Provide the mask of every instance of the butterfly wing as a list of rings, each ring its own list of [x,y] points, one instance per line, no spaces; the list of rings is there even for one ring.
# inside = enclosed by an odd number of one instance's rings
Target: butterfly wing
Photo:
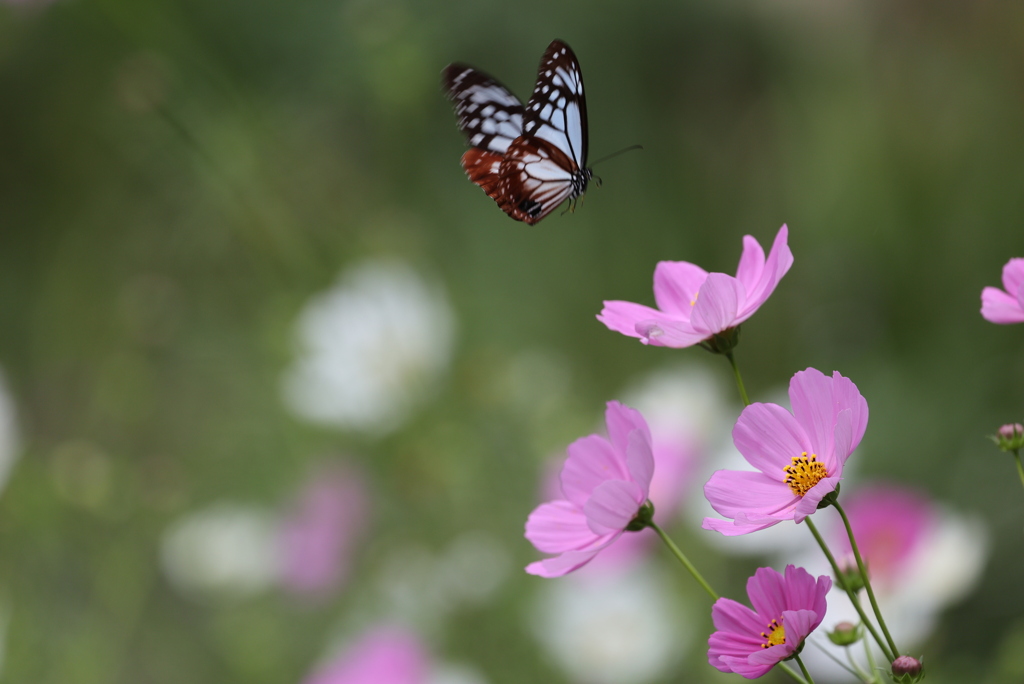
[[[567,199],[574,199],[584,192],[590,173],[586,166],[588,139],[585,97],[581,70],[571,47],[556,39],[549,45],[542,58],[535,88],[525,109],[522,136],[514,141],[506,151],[501,167],[497,201],[511,217],[534,225]]]
[[[526,107],[523,124],[523,134],[544,139],[562,151],[575,165],[574,172],[586,168],[588,141],[586,105],[581,69],[574,53],[563,41],[555,40],[549,45],[542,58],[535,89]]]
[[[485,73],[463,64],[454,63],[448,66],[443,73],[444,86],[448,97],[453,103],[458,120],[458,126],[472,147],[463,155],[461,162],[468,177],[491,197],[500,203],[498,192],[500,167],[505,154],[513,141],[521,135],[522,129],[524,108],[520,100],[498,81]]]

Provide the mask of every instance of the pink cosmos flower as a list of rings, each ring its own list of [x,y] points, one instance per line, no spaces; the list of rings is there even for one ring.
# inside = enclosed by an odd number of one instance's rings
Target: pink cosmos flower
[[[708,655],[710,665],[723,672],[732,672],[749,679],[761,677],[779,662],[793,655],[802,644],[804,640],[823,620],[826,610],[826,595],[833,584],[828,576],[819,576],[816,581],[805,569],[787,565],[784,575],[770,568],[759,568],[747,582],[747,591],[753,610],[731,599],[719,598],[712,607],[713,622],[717,631],[710,635]]]
[[[768,298],[793,263],[793,257],[787,243],[788,229],[784,224],[778,232],[767,260],[759,243],[749,235],[744,237],[744,248],[735,277],[720,273],[710,273],[689,262],[659,262],[654,273],[654,294],[658,309],[623,301],[604,301],[604,310],[596,317],[610,329],[640,339],[645,344],[678,348],[691,346],[739,325],[751,317]]]
[[[400,627],[382,626],[374,629],[357,640],[343,653],[305,679],[303,684],[427,684],[431,661],[416,635]]]
[[[1002,273],[1002,280],[1005,291],[994,287],[984,287],[981,296],[982,303],[981,314],[988,321],[999,324],[1008,324],[1024,322],[1024,258],[1013,258],[1005,264]]]
[[[568,456],[561,474],[561,488],[565,499],[548,502],[536,508],[527,519],[525,537],[541,552],[561,555],[530,564],[526,569],[528,573],[545,577],[562,576],[586,564],[621,535],[647,500],[654,467],[651,434],[641,413],[612,400],[607,404],[606,418],[609,440],[595,434],[578,439],[568,447]]]
[[[338,466],[319,469],[304,486],[282,521],[280,536],[282,559],[282,583],[290,592],[311,599],[323,599],[346,582],[351,567],[354,548],[368,527],[369,498],[363,477],[353,470]]]
[[[729,536],[745,534],[766,528],[785,520],[801,521],[814,512],[822,499],[834,490],[841,479],[844,462],[860,443],[867,425],[869,407],[853,382],[836,372],[830,378],[811,367],[795,374],[790,382],[789,395],[793,413],[775,404],[754,403],[744,409],[733,428],[733,440],[736,447],[756,472],[723,470],[716,471],[704,486],[705,496],[715,511],[732,521],[705,517],[702,527]]]

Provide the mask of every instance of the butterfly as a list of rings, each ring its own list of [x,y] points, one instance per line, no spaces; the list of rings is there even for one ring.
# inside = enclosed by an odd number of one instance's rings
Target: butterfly
[[[581,69],[572,48],[560,40],[553,40],[542,57],[533,94],[525,107],[517,97],[496,79],[465,64],[453,63],[443,71],[443,80],[447,96],[453,103],[459,126],[471,146],[462,157],[461,163],[471,181],[479,186],[512,218],[533,226],[569,198],[571,210],[586,190],[594,172],[587,167],[588,135],[586,106]]]

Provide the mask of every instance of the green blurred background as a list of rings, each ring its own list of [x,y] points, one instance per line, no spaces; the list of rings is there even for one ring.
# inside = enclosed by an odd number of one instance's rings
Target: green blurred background
[[[726,363],[699,349],[654,349],[610,332],[594,319],[604,298],[652,303],[651,275],[658,260],[686,260],[733,273],[744,233],[767,245],[786,222],[796,263],[768,304],[744,328],[738,355],[753,399],[765,398],[805,366],[839,370],[856,382],[872,407],[860,472],[921,487],[960,510],[981,514],[995,542],[980,587],[950,611],[923,649],[934,682],[1023,680],[1024,598],[1020,577],[1024,499],[1010,461],[984,439],[1002,423],[1024,418],[1024,328],[989,325],[978,313],[981,287],[998,284],[1003,263],[1024,253],[1024,4],[1004,2],[741,0],[527,3],[348,0],[303,2],[163,0],[8,1],[0,4],[0,363],[17,415],[20,454],[0,499],[0,603],[6,627],[1,681],[29,683],[300,682],[336,639],[381,616],[380,573],[400,553],[440,554],[469,530],[501,545],[509,572],[484,600],[446,610],[426,636],[436,657],[467,664],[492,684],[569,681],[531,637],[523,607],[542,581],[519,571],[537,554],[521,536],[547,458],[599,425],[603,405],[638,375],[677,361],[709,368],[725,394],[734,392]],[[298,354],[296,324],[305,306],[350,268],[373,259],[399,260],[444,292],[455,318],[453,352],[400,425],[377,432],[319,424],[297,416],[282,399],[282,379]],[[575,48],[587,82],[592,159],[637,142],[646,148],[600,166],[603,181],[573,215],[553,215],[534,228],[513,222],[465,178],[457,162],[465,146],[438,80],[447,62],[465,61],[496,75],[525,100],[545,45],[558,36]],[[272,588],[243,596],[191,596],[170,582],[160,560],[168,528],[186,515],[222,503],[282,511],[319,463],[355,463],[370,484],[372,519],[346,586],[314,606]],[[694,606],[687,660],[657,681],[739,681],[708,668],[700,645],[711,627],[701,595],[681,577],[675,584]],[[705,543],[696,519],[680,518],[673,532],[737,599],[756,561],[726,562]]]

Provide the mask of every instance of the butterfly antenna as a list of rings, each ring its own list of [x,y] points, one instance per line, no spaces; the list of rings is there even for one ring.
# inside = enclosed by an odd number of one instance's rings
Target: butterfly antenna
[[[643,149],[643,145],[636,144],[625,148],[601,158],[592,163],[591,166],[593,166],[604,161],[622,154],[629,151],[636,149]]]

